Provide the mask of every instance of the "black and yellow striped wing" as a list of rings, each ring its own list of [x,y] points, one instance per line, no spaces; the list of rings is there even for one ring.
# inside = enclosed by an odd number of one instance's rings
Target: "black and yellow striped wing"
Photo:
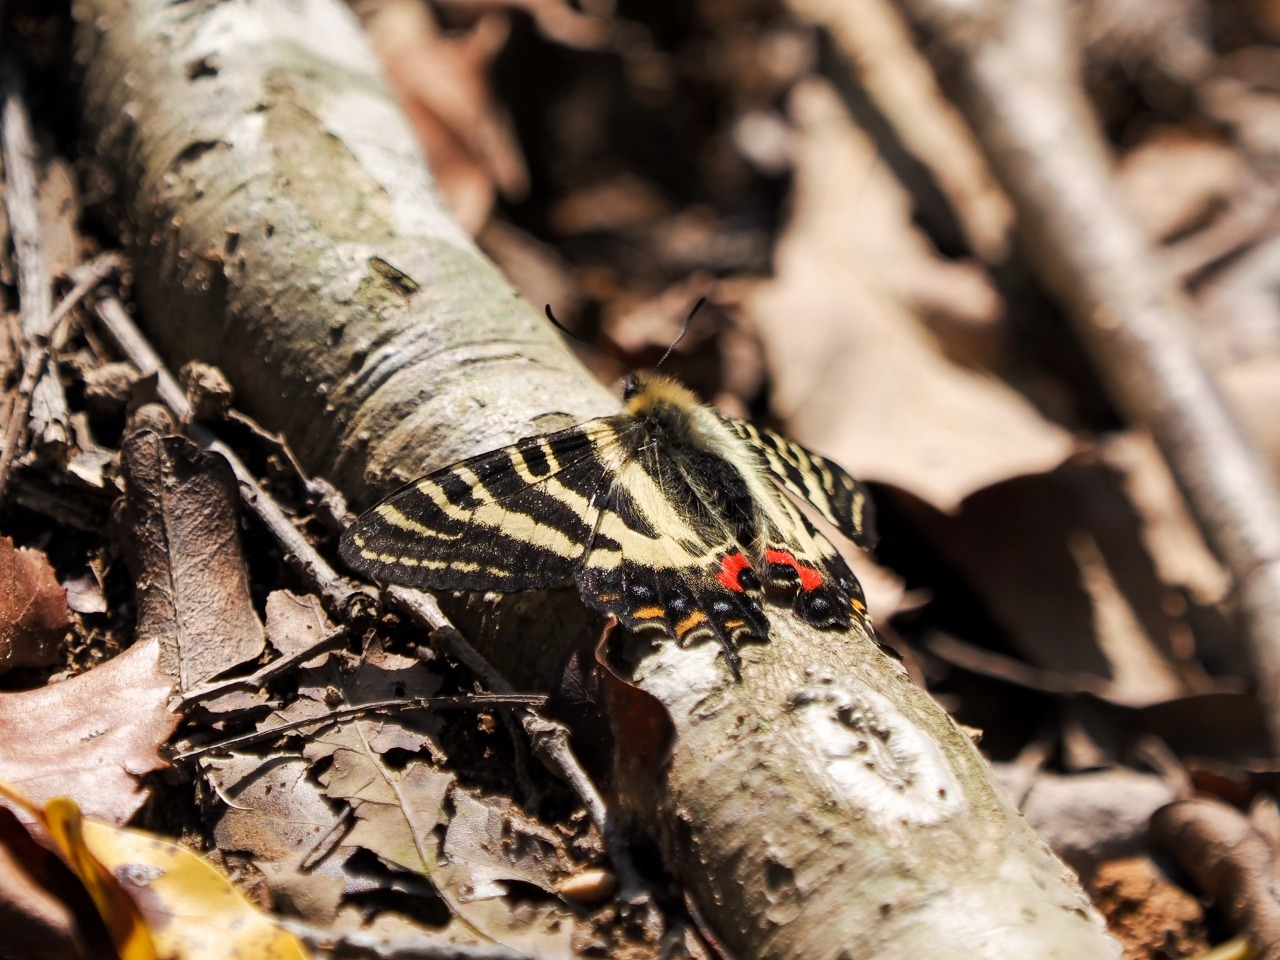
[[[877,540],[873,507],[864,487],[839,466],[775,432],[746,421],[725,417],[725,422],[759,454],[776,482],[791,494],[808,502],[829,522],[856,544],[867,549],[874,547]]]
[[[513,591],[543,588],[574,580],[588,605],[614,615],[629,629],[659,629],[685,644],[702,638],[718,640],[736,673],[736,645],[749,636],[766,639],[769,625],[759,603],[762,587],[732,535],[667,473],[671,463],[632,416],[622,415],[593,421],[470,458],[404,486],[364,514],[343,534],[339,552],[349,567],[375,581],[432,590]]]
[[[591,545],[602,510],[609,497],[613,478],[610,464],[617,458],[616,435],[605,418],[481,454],[407,484],[361,516],[343,535],[339,552],[350,568],[380,583],[395,583],[428,590],[515,591],[548,587],[573,579]]]

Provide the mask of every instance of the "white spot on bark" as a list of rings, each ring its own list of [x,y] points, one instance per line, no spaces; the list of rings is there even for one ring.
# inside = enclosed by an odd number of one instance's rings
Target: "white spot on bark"
[[[935,743],[888,698],[867,688],[836,680],[830,672],[807,671],[808,682],[797,689],[789,700],[795,719],[805,727],[804,742],[812,744],[812,752],[804,755],[820,764],[819,775],[831,785],[832,793],[851,810],[883,820],[888,825],[912,826],[937,822],[964,808],[960,784]]]

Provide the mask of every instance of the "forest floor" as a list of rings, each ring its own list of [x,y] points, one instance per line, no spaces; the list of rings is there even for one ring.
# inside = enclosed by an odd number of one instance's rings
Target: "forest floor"
[[[415,127],[448,207],[517,288],[598,348],[581,356],[606,381],[657,362],[700,296],[709,304],[663,366],[722,411],[771,425],[842,465],[873,491],[881,541],[873,554],[839,542],[865,589],[879,639],[900,654],[912,677],[973,732],[1016,806],[1081,880],[1131,960],[1191,957],[1238,936],[1280,957],[1280,912],[1271,887],[1280,836],[1274,710],[1259,686],[1234,573],[1213,548],[1212,519],[1179,491],[1168,448],[1156,443],[1080,340],[1044,252],[1029,253],[1019,213],[930,60],[931,45],[889,0],[698,0],[692,3],[368,1],[354,5]],[[538,765],[502,697],[459,707],[475,678],[392,613],[336,624],[282,557],[290,548],[241,502],[243,486],[210,441],[231,452],[290,526],[335,566],[337,537],[350,515],[341,497],[235,403],[235,385],[200,363],[170,373],[134,341],[129,265],[119,257],[93,157],[81,155],[69,11],[21,1],[5,6],[4,212],[0,214],[0,374],[8,417],[0,484],[0,794],[73,797],[92,822],[85,841],[104,863],[129,844],[125,823],[171,837],[227,870],[250,898],[228,910],[242,918],[271,907],[305,919],[304,940],[390,957],[396,936],[504,944],[492,956],[716,956],[716,946],[642,853],[643,872],[663,893],[657,915],[627,910],[601,834],[576,791]],[[1185,331],[1257,457],[1280,471],[1280,5],[1259,0],[1093,0],[1071,6],[1072,43],[1093,115],[1114,157],[1112,184],[1195,319]],[[152,922],[119,904],[99,908],[8,808],[0,806],[0,913],[17,933],[0,955],[110,957],[108,927]],[[161,639],[173,631],[208,637],[206,663],[166,663]],[[75,811],[44,808],[45,830],[66,833]],[[358,693],[359,710],[334,715],[336,684]],[[394,791],[384,771],[428,755]],[[176,672],[201,678],[179,701],[170,698]],[[336,846],[350,853],[340,869],[312,869]],[[200,874],[201,897],[222,898],[224,880]]]

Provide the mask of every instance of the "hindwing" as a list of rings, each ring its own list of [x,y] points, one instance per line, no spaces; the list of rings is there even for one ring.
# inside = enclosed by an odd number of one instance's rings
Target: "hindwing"
[[[655,480],[653,469],[657,464],[634,454],[618,466],[609,500],[600,516],[594,544],[576,578],[580,593],[592,607],[614,614],[629,630],[658,629],[685,645],[706,638],[719,642],[735,674],[739,664],[736,646],[749,636],[762,640],[768,637],[768,622],[760,606],[761,584],[739,544],[693,497],[688,486]]]
[[[853,542],[864,548],[874,547],[877,539],[872,505],[864,487],[839,466],[802,446],[768,429],[746,421],[725,417],[725,422],[759,454],[776,481],[791,494],[808,502],[829,522]]]

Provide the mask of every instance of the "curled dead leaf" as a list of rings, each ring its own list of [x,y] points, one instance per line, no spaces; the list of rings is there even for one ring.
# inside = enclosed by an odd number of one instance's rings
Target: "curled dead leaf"
[[[1260,956],[1266,960],[1276,960],[1280,955],[1280,907],[1274,888],[1279,858],[1274,840],[1255,826],[1240,812],[1216,800],[1195,799],[1175,802],[1159,810],[1152,816],[1151,829],[1154,841],[1172,855],[1205,895],[1222,910],[1240,933],[1248,936],[1260,949]]]
[[[252,604],[239,533],[239,489],[230,467],[222,457],[202,450],[190,440],[142,429],[127,436],[121,456],[128,491],[117,517],[117,531],[129,570],[138,586],[138,636],[159,639],[162,669],[186,690],[263,653],[265,643],[263,629]]]

